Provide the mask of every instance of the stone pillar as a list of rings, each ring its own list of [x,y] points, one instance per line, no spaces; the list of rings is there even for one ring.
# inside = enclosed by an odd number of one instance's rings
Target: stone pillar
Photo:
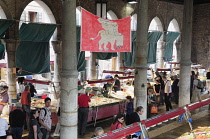
[[[97,79],[97,65],[95,65],[99,63],[98,62],[96,58],[97,57],[97,53],[92,52],[91,54],[90,61],[90,79]]]
[[[160,46],[157,48],[159,52],[160,53],[156,56],[158,56],[157,60],[158,58],[157,68],[164,68],[164,52],[166,41],[166,33],[168,33],[164,31],[163,33],[163,37],[162,42],[157,42],[161,44],[157,46]]]
[[[124,57],[122,52],[118,52],[117,60],[117,64],[116,67],[117,65],[116,70],[119,71],[124,71],[124,69],[122,67],[124,66],[123,59]]]
[[[147,68],[148,68],[147,63],[147,49],[144,49],[147,47],[148,21],[148,0],[140,0],[138,4],[137,19],[137,24],[136,43],[136,48],[135,67],[135,77],[134,84],[135,86],[134,91],[134,95],[136,98],[136,106],[143,106],[144,110],[144,114],[142,115],[141,120],[142,120],[146,119],[147,111]]]
[[[181,53],[180,70],[181,68],[180,75],[180,83],[179,102],[179,107],[183,106],[190,103],[190,79],[191,63],[191,50],[192,32],[192,27],[193,9],[193,1],[189,0],[185,0],[184,3],[183,21],[182,34],[182,44]]]
[[[51,43],[53,47],[55,53],[54,62],[54,75],[53,80],[56,92],[60,92],[60,75],[61,59],[61,41],[52,41]]]
[[[77,110],[78,108],[78,96],[77,85],[78,87],[77,81],[78,83],[77,58],[76,37],[76,0],[65,0],[64,2],[63,0],[62,15],[63,15],[62,22],[62,62],[61,83],[61,92],[60,105],[61,109],[60,124],[61,125],[60,136],[61,139],[77,139],[78,135],[77,134],[78,112]]]
[[[7,82],[9,89],[8,88],[9,97],[9,101],[10,103],[12,99],[17,99],[16,81],[16,69],[15,71],[16,67],[15,60],[16,47],[19,45],[20,41],[18,40],[5,40],[6,42],[7,59]]]

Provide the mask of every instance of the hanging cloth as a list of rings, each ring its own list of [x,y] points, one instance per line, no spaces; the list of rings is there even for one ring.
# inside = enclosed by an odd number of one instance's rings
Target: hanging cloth
[[[50,60],[49,43],[50,39],[52,36],[56,28],[56,24],[46,24],[28,23],[30,24],[23,23],[19,31],[19,35],[21,42],[18,47],[17,49],[16,56],[16,67],[19,67],[23,69],[23,71],[20,75],[18,72],[17,76],[31,75],[36,74],[40,74],[50,72]]]
[[[174,42],[180,34],[181,33],[175,32],[168,32],[166,35],[166,44],[164,52],[165,61],[172,61],[173,49],[173,44]]]
[[[156,57],[157,43],[160,38],[162,34],[162,32],[155,31],[157,32],[148,32],[148,45],[147,50],[148,48],[147,53],[147,63],[150,64],[156,63]],[[136,31],[132,31],[132,52],[124,52],[124,66],[129,67],[133,67],[135,62],[136,40]]]
[[[1,19],[0,20],[0,38],[1,39],[3,38],[5,34],[5,33],[8,29],[10,27],[15,23],[15,20]],[[0,40],[0,60],[5,58],[5,47],[1,41],[2,40]]]
[[[152,64],[156,63],[156,57],[157,47],[157,43],[161,36],[162,36],[162,32],[158,32],[159,31],[155,32],[148,32],[148,49],[147,60],[147,64]]]

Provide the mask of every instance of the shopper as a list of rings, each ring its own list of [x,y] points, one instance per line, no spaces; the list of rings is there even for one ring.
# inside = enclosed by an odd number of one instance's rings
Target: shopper
[[[209,94],[210,92],[210,69],[208,69],[208,71],[206,75],[207,80],[206,81],[206,89],[208,92]]]
[[[196,99],[197,97],[199,101],[200,99],[201,101],[200,92],[201,94],[201,90],[197,88],[199,80],[198,77],[198,75],[194,75],[193,89],[192,96],[192,102],[196,102],[198,100]]]
[[[90,138],[93,138],[101,135],[104,134],[104,131],[102,127],[96,127],[94,133],[94,135]]]
[[[24,92],[22,92],[21,96],[21,100],[22,108],[25,113],[28,117],[25,119],[27,119],[25,123],[25,129],[27,129],[28,128],[29,130],[29,126],[30,112],[31,100],[30,87],[30,86],[26,85],[25,88]]]
[[[135,123],[136,122],[140,122],[140,117],[144,112],[144,108],[142,106],[138,106],[136,109],[136,112],[131,113],[131,115],[129,117],[129,124]]]
[[[79,105],[78,114],[78,121],[79,135],[84,136],[86,131],[86,127],[88,118],[88,113],[89,107],[88,103],[91,101],[89,95],[88,90],[86,90],[82,89],[81,91],[80,89],[80,96],[78,96],[78,107]]]
[[[41,125],[40,129],[42,134],[43,134],[42,137],[42,139],[48,139],[51,129],[52,122],[51,113],[50,109],[51,99],[47,97],[47,99],[46,97],[44,101],[45,103],[45,107],[42,108],[40,112],[39,118],[39,122]]]
[[[1,113],[5,105],[8,103],[9,99],[8,90],[8,86],[3,86],[3,92],[0,93],[0,96],[2,99],[0,103],[0,113]]]
[[[119,81],[119,76],[116,74],[114,77],[115,82],[113,87],[115,92],[120,91],[121,90],[120,79]]]
[[[40,128],[37,120],[37,117],[39,117],[39,113],[38,110],[32,110],[30,114],[31,114],[30,117],[30,129],[28,137],[28,139],[39,139]]]
[[[114,121],[111,125],[110,130],[112,131],[123,127],[124,117],[124,115],[122,114],[117,114],[117,115],[114,120]]]
[[[165,84],[164,92],[165,94],[165,99],[166,111],[170,111],[168,110],[173,108],[172,107],[170,99],[172,91],[171,86],[171,82],[169,80],[168,81],[164,75],[162,78]]]
[[[156,105],[156,95],[154,95],[152,90],[148,90],[148,94],[147,99],[148,99],[147,103],[148,101],[147,106],[148,106],[147,109],[147,118],[149,118],[153,116],[153,113],[151,113],[151,107],[154,105]]]
[[[173,80],[172,87],[172,92],[174,95],[175,103],[178,104],[179,100],[179,80],[177,76],[178,75],[174,75],[173,78],[174,82]]]
[[[158,105],[159,107],[160,103],[160,98],[161,88],[161,84],[159,80],[155,80],[155,83],[153,87],[154,93],[156,96],[156,102]]]
[[[195,72],[193,71],[191,71],[191,74],[190,79],[191,77],[190,84],[190,100],[192,100],[192,97],[193,85]]]
[[[134,107],[133,109],[133,104],[131,96],[127,96],[126,99],[126,109],[125,107],[126,113],[126,125],[130,124],[129,123],[129,117],[132,112],[133,114]]]
[[[8,124],[6,120],[7,119],[0,118],[0,139],[6,139],[6,130],[8,130]],[[1,111],[0,113],[1,115]]]
[[[23,128],[26,117],[25,113],[20,109],[19,108],[18,106],[17,109],[14,110],[10,112],[9,117],[10,129],[10,133],[14,134],[12,135],[15,136],[16,139],[20,139],[22,138]]]
[[[161,86],[160,95],[160,102],[163,106],[164,105],[165,97],[164,99],[165,95],[164,90],[165,86],[164,82],[161,76],[159,74],[156,78],[156,80],[158,80]]]

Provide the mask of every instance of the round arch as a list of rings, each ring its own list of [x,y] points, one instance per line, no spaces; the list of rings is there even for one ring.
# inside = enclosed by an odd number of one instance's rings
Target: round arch
[[[24,9],[24,10],[21,15],[20,20],[24,22],[25,21],[30,21],[30,13],[35,14],[36,14],[36,21],[34,22],[49,23],[56,24],[56,21],[54,16],[51,10],[43,1],[38,0],[34,0],[29,3],[28,4]],[[56,29],[53,35],[52,40],[57,40],[57,29]],[[27,7],[31,5],[32,5],[31,7]],[[21,21],[20,24],[21,26]]]
[[[107,19],[113,20],[117,20],[118,18],[115,13],[111,10],[110,9],[107,13]]]
[[[4,11],[0,5],[0,19],[7,19],[6,15]]]

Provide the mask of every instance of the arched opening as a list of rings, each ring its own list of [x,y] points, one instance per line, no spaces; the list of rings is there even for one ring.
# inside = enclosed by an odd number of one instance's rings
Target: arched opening
[[[54,16],[52,12],[48,6],[42,1],[38,0],[33,0],[35,1],[30,2],[25,8],[21,15],[20,19],[19,28],[24,22],[35,23],[41,23],[56,24],[56,21]],[[50,43],[50,60],[52,64],[53,62],[55,57],[55,53],[51,44],[51,41],[56,41],[57,39],[57,31],[56,29],[53,35],[50,40],[49,45]],[[50,74],[46,74],[45,77],[51,80],[51,74],[49,73]]]
[[[7,19],[7,18],[1,6],[0,7],[0,19]]]
[[[163,62],[162,56],[163,58],[163,51],[160,49],[162,48],[163,34],[159,40],[158,40],[157,44],[156,59],[156,64],[152,64],[151,63],[150,68],[156,69],[157,68],[161,68],[163,63],[162,60]],[[163,31],[163,27],[161,22],[159,18],[158,17],[154,17],[149,26],[149,32],[156,31],[164,32]]]
[[[167,31],[170,32],[180,32],[180,29],[178,23],[176,19],[173,19],[169,24]],[[177,48],[176,44],[179,39],[179,37],[176,37],[178,38],[174,41],[173,46],[173,53],[172,57],[173,61],[171,62],[178,62],[178,56],[181,56],[177,53],[179,53]]]

